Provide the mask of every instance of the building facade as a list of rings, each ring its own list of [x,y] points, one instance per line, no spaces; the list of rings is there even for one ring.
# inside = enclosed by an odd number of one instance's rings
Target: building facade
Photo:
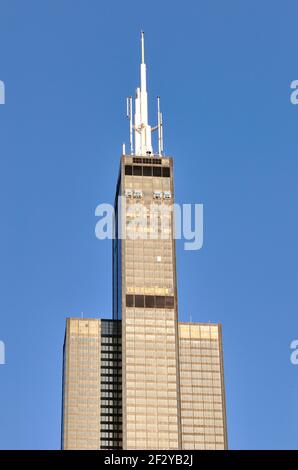
[[[163,127],[159,100],[156,126],[149,126],[146,81],[146,67],[144,59],[144,37],[142,32],[141,87],[137,88],[133,119],[132,98],[128,99],[127,107],[130,124],[130,154],[123,149],[116,189],[113,249],[113,320],[85,319],[67,319],[64,349],[62,448],[131,449],[227,449],[227,442],[221,325],[178,322],[178,309],[173,205],[174,201],[173,159],[163,153]],[[153,154],[152,135],[157,130],[158,154]]]
[[[179,323],[179,352],[180,374],[181,417],[182,431],[182,449],[219,450],[227,449],[227,435],[224,380],[223,358],[221,325],[216,324],[192,323]]]
[[[122,402],[121,398],[122,392],[121,326],[120,322],[110,320],[67,318],[64,348],[63,373],[62,445],[63,449],[122,449]]]

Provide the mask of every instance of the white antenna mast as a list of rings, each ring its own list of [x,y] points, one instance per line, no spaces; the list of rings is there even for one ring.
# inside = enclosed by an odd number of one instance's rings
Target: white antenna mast
[[[143,65],[145,62],[144,57],[145,59],[144,48],[144,33],[145,32],[141,31],[141,61]]]
[[[127,98],[127,117],[130,121],[130,155],[143,156],[153,155],[152,142],[152,132],[158,129],[158,155],[163,156],[163,133],[162,114],[160,111],[160,97],[157,98],[158,116],[158,125],[151,127],[148,123],[148,104],[146,71],[144,39],[144,33],[142,30],[141,35],[141,53],[140,76],[140,86],[136,89],[136,93],[134,103],[134,117],[133,114],[133,100],[131,96]]]
[[[158,95],[157,99],[157,103],[158,119],[158,123],[157,127],[158,131],[158,154],[161,156],[163,153],[163,138],[162,119],[162,114],[160,111],[160,98]]]
[[[160,126],[161,142],[161,155],[162,155],[164,151],[163,138],[163,126],[162,113],[160,113]]]
[[[132,156],[133,154],[133,131],[132,112],[132,97],[130,96],[131,97],[127,97],[127,118],[129,118],[130,124],[130,152]]]
[[[135,119],[134,123],[135,135],[135,154],[140,156],[145,155],[152,154],[151,133],[151,127],[148,123],[148,103],[146,81],[146,66],[145,62],[144,39],[144,33],[142,30],[141,35],[141,55],[140,76],[141,82],[140,87],[138,87],[136,91],[135,106]]]

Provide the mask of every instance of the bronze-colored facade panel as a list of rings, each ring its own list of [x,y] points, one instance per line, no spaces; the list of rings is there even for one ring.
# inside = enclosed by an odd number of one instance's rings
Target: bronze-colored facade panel
[[[123,449],[178,449],[181,443],[179,392],[178,342],[177,327],[177,310],[175,256],[175,241],[173,235],[173,215],[171,210],[173,202],[173,181],[171,176],[172,158],[147,159],[141,158],[131,160],[131,156],[123,156],[121,160],[120,181],[118,185],[118,196],[125,198],[125,208],[122,207],[123,225],[125,229],[125,236],[121,242],[121,279],[122,301],[121,309],[123,352],[122,372],[123,376]],[[158,212],[155,238],[150,224],[143,226],[134,224],[140,213],[145,214],[145,222],[151,222],[152,206]],[[164,199],[164,192],[171,195],[170,199]],[[167,237],[160,236],[162,231],[167,232]]]
[[[211,324],[179,323],[180,382],[181,392],[182,449],[222,450],[227,448],[226,416],[223,371],[223,364],[221,336],[221,325]]]
[[[66,324],[66,331],[64,347],[63,376],[63,405],[62,434],[62,448],[71,450],[76,449],[96,449],[100,448],[100,422],[98,418],[100,413],[100,372],[101,350],[100,340],[101,338],[101,320],[68,318]]]
[[[89,450],[110,448],[117,449],[122,448],[122,405],[121,394],[122,390],[121,365],[121,326],[118,322],[110,320],[88,319],[68,318],[66,324],[66,330],[64,346],[63,375],[62,443],[62,448],[68,450],[84,449]]]

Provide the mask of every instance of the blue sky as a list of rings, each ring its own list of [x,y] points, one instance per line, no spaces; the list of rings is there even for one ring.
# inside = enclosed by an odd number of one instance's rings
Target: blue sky
[[[0,209],[1,217],[0,246],[0,340],[5,341],[7,364],[0,366],[0,447],[4,449],[58,449],[60,444],[61,370],[65,317],[78,315],[111,317],[111,242],[96,240],[94,210],[98,203],[113,201],[122,142],[128,142],[128,124],[125,118],[125,97],[133,93],[139,79],[139,37],[141,28],[145,30],[151,121],[155,121],[155,96],[160,94],[164,120],[165,151],[175,159],[176,202],[203,203],[205,220],[204,247],[198,252],[184,251],[181,241],[177,245],[178,264],[179,314],[181,320],[222,322],[223,326],[229,445],[233,449],[297,449],[298,392],[298,367],[290,363],[290,342],[298,337],[297,294],[297,185],[298,167],[297,146],[298,107],[290,103],[290,82],[298,78],[297,47],[297,2],[215,0],[176,2],[166,0],[159,2],[75,0],[0,0],[0,79],[6,84],[6,104],[0,107]]]

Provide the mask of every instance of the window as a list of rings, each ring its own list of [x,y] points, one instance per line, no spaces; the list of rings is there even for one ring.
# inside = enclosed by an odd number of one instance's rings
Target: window
[[[161,167],[153,167],[153,176],[155,176],[160,177],[161,175]]]
[[[133,166],[133,175],[136,176],[142,176],[142,167],[140,166]]]
[[[144,296],[142,295],[135,295],[135,307],[138,308],[144,308]]]
[[[135,296],[131,295],[126,295],[126,306],[128,307],[132,307],[134,306],[133,297]]]
[[[174,308],[174,297],[172,296],[166,296],[165,299],[165,307],[168,308]]]
[[[130,165],[125,165],[125,175],[132,175],[132,166]]]
[[[174,296],[168,296],[140,295],[136,295],[126,294],[126,307],[147,308],[169,308],[174,309]]]
[[[146,295],[145,298],[145,307],[148,308],[154,308],[155,306],[155,297],[152,295]]]
[[[163,167],[162,170],[162,176],[165,177],[170,177],[170,168],[168,167]]]
[[[165,308],[165,296],[156,296],[156,307],[159,308]]]

